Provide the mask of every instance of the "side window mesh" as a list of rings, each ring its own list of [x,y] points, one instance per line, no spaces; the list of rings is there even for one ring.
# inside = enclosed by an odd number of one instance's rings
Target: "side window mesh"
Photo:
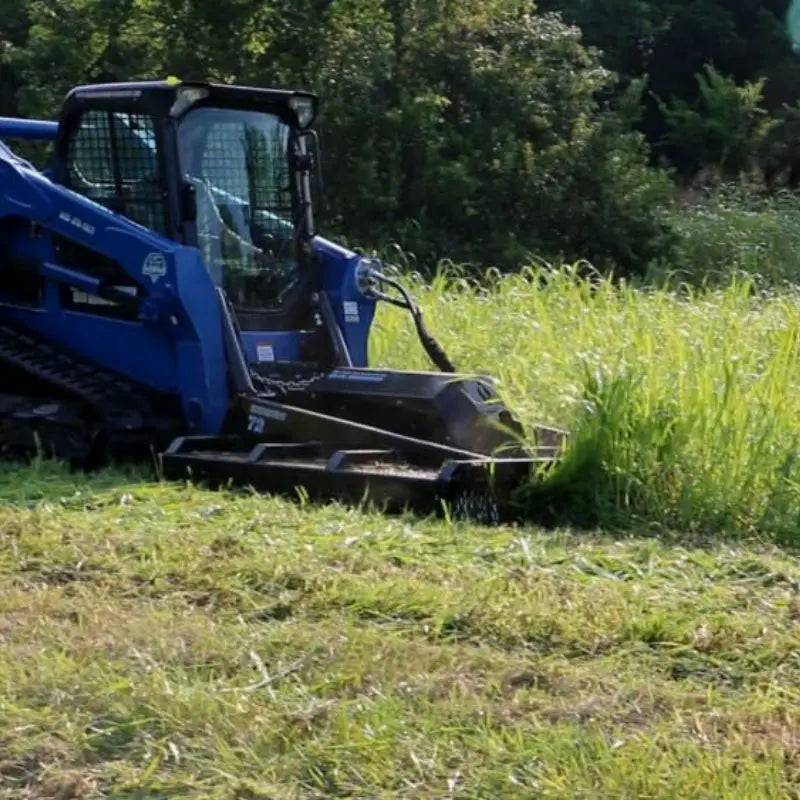
[[[90,110],[84,114],[69,146],[67,180],[70,188],[148,228],[162,233],[166,231],[165,207],[158,162],[154,121],[149,115],[98,110]]]

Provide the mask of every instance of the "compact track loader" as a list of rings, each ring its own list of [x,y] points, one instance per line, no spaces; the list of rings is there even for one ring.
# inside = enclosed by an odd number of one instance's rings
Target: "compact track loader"
[[[82,465],[156,448],[164,477],[251,485],[261,490],[356,500],[367,497],[389,508],[450,508],[492,520],[505,517],[507,494],[555,459],[564,437],[560,430],[543,427],[527,434],[502,403],[490,379],[459,374],[425,327],[421,312],[402,285],[382,271],[381,265],[317,235],[312,204],[318,183],[319,148],[312,127],[318,101],[309,93],[168,80],[78,87],[67,95],[59,123],[0,118],[0,450],[11,455],[34,450]],[[437,372],[408,372],[367,367],[367,340],[377,301],[407,308]],[[3,143],[16,138],[52,141],[49,166],[40,172]]]

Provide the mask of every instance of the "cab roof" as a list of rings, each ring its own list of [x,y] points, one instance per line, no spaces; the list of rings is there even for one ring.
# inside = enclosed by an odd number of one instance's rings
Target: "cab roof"
[[[73,88],[66,97],[65,106],[100,100],[123,103],[140,100],[174,108],[178,99],[182,96],[191,97],[194,93],[199,99],[186,104],[184,110],[197,103],[227,107],[291,107],[290,100],[294,98],[306,98],[313,106],[312,122],[316,114],[317,98],[312,92],[181,80],[169,79],[84,85]]]

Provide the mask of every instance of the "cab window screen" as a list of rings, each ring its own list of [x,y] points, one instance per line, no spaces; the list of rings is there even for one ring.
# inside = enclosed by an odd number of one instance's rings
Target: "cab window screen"
[[[67,182],[70,188],[150,229],[163,233],[166,229],[165,207],[158,161],[154,121],[149,115],[98,110],[90,110],[84,114],[69,146]]]
[[[290,127],[274,114],[236,109],[200,108],[189,112],[181,124],[179,139],[184,177],[195,187],[197,202],[197,234],[201,252],[215,282],[224,288],[238,310],[245,309],[254,311],[280,308],[299,278],[295,248],[292,179],[289,163]]]

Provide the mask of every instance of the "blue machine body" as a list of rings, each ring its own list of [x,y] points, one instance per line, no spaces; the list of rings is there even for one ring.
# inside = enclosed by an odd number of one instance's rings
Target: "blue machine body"
[[[15,154],[2,139],[55,140],[59,129],[58,123],[0,118],[0,279],[10,263],[24,263],[36,272],[41,289],[35,302],[20,302],[0,296],[0,322],[14,323],[150,389],[177,397],[183,410],[187,432],[212,435],[219,432],[231,403],[218,290],[198,247],[189,246],[136,223],[130,219],[60,184],[50,171],[41,171]],[[327,293],[354,366],[367,366],[367,339],[374,312],[374,301],[360,291],[357,273],[361,256],[319,236],[310,241],[319,263],[315,289]],[[55,241],[68,241],[84,252],[90,252],[116,262],[125,272],[129,286],[136,287],[139,304],[135,318],[117,318],[76,309],[65,303],[65,287],[102,303],[103,281],[73,262],[64,264]],[[244,356],[251,365],[300,361],[304,341],[313,335],[313,330],[250,330],[238,331]]]
[[[5,137],[26,140],[54,140],[58,132],[58,123],[50,121],[21,119],[16,118],[0,117],[0,138]]]
[[[311,129],[317,101],[310,93],[168,80],[78,87],[68,94],[58,123],[0,118],[0,455],[38,452],[81,465],[107,463],[109,457],[158,452],[161,476],[219,484],[240,483],[265,491],[363,501],[367,497],[390,509],[452,510],[490,522],[514,516],[513,491],[553,463],[564,442],[564,431],[537,425],[534,450],[525,443],[525,430],[504,405],[490,378],[460,374],[425,326],[422,311],[401,283],[377,263],[316,234],[313,210],[319,180],[317,140]],[[378,301],[409,311],[420,343],[438,371],[368,369],[368,336]],[[40,170],[5,144],[15,139],[53,142],[47,167]]]

